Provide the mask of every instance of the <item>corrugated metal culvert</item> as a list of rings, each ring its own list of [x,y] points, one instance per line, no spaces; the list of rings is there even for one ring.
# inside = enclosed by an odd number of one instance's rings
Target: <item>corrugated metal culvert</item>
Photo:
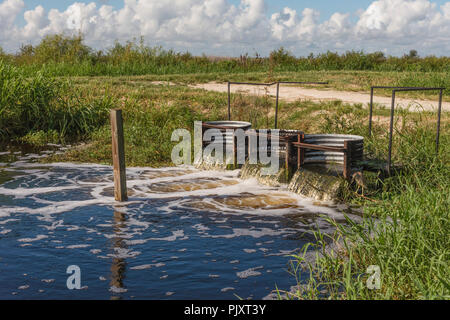
[[[209,122],[204,122],[205,124],[222,128],[225,127],[233,130],[237,129],[241,129],[245,131],[250,130],[252,125],[251,123],[242,121],[207,121]],[[233,148],[233,131],[229,130],[231,131],[228,131],[222,132],[223,138],[223,143],[226,143],[226,148]],[[205,140],[204,144],[205,146],[210,144],[213,143],[214,145],[214,141],[210,142]]]
[[[356,135],[332,134],[305,134],[305,143],[317,145],[337,147],[343,147],[345,139],[355,141],[351,156],[352,162],[363,160],[364,137]],[[304,163],[337,163],[344,164],[344,152],[339,152],[316,150],[305,149],[305,156]]]

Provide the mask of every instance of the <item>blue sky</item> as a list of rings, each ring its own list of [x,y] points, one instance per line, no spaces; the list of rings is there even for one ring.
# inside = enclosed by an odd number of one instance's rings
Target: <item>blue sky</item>
[[[269,12],[279,11],[286,6],[294,9],[300,12],[302,10],[306,7],[316,9],[321,12],[322,19],[331,16],[334,12],[349,13],[353,13],[360,9],[366,9],[373,0],[266,0]],[[45,9],[56,8],[60,10],[65,10],[70,5],[75,2],[79,2],[86,3],[95,2],[99,5],[106,4],[114,6],[116,8],[122,8],[124,1],[122,0],[98,0],[94,1],[54,0],[25,0],[26,10],[32,9],[38,5],[42,5]],[[442,0],[435,0],[434,3],[441,5],[448,1]],[[240,0],[228,0],[228,2],[237,5],[239,4]]]
[[[97,49],[102,49],[112,45],[115,40],[125,41],[142,35],[150,43],[182,51],[187,50],[195,54],[232,55],[257,52],[264,55],[276,48],[283,46],[298,56],[322,52],[328,50],[342,52],[349,50],[362,50],[366,52],[381,51],[393,55],[401,55],[413,48],[421,54],[448,55],[450,51],[450,0],[346,0],[336,1],[314,0],[229,0],[225,3],[221,0],[134,0],[126,4],[123,0],[0,0],[0,47],[8,51],[15,51],[23,44],[36,44],[46,34],[80,31],[84,34],[87,44]],[[67,24],[78,19],[81,30],[76,30]],[[112,12],[99,9],[104,4],[113,6]],[[51,9],[57,9],[57,13],[49,14]],[[86,4],[96,3],[95,8]],[[41,10],[37,6],[42,6],[46,11]]]
[[[348,13],[354,13],[359,9],[365,9],[373,1],[369,0],[339,0],[341,1],[332,0],[266,0],[268,13],[280,11],[285,7],[289,7],[301,12],[305,7],[317,9],[321,14],[321,20],[325,19],[330,16],[335,12]],[[40,0],[25,0],[26,10],[34,9],[36,6],[41,5],[48,10],[52,8],[58,9],[61,11],[66,9],[70,5],[75,2],[87,3],[94,2],[99,5],[107,4],[119,9],[123,7],[124,1],[122,0],[98,0],[94,1],[68,0],[48,0],[44,1]],[[240,0],[228,0],[228,2],[235,5],[239,5]],[[444,0],[434,1],[437,4],[446,2]]]

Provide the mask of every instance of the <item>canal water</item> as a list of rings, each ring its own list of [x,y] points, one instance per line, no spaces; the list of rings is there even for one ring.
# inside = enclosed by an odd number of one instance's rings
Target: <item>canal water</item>
[[[127,168],[129,202],[122,204],[114,201],[112,170],[110,166],[65,163],[41,164],[34,161],[45,154],[18,154],[14,161],[10,161],[11,151],[0,152],[0,299],[264,299],[276,288],[287,290],[297,282],[290,273],[292,257],[304,244],[314,240],[310,229],[318,227],[325,232],[333,232],[324,216],[344,222],[342,208],[334,205],[319,204],[284,189],[260,186],[255,179],[243,180],[238,178],[238,171],[203,171],[190,167],[166,168]],[[66,269],[71,265],[79,266],[81,277],[80,289],[68,290]]]

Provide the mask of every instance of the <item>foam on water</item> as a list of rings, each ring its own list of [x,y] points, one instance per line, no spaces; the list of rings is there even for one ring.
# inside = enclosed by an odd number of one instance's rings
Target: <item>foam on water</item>
[[[343,220],[343,214],[337,209],[323,204],[317,205],[312,200],[290,192],[285,188],[276,188],[259,185],[256,179],[242,180],[238,178],[239,171],[204,171],[188,166],[172,168],[127,168],[128,203],[121,203],[114,201],[112,167],[103,165],[59,163],[51,164],[32,163],[21,159],[3,168],[12,174],[0,187],[0,298],[107,298],[111,297],[164,299],[217,298],[234,298],[233,293],[243,296],[264,297],[269,293],[264,288],[289,287],[293,280],[285,270],[289,260],[286,256],[295,252],[305,243],[305,236],[315,225],[328,232],[332,228],[320,215]],[[67,265],[79,265],[84,276],[82,283],[84,290],[72,291],[65,288]],[[53,279],[49,283],[39,279]],[[28,286],[18,292],[16,288]]]

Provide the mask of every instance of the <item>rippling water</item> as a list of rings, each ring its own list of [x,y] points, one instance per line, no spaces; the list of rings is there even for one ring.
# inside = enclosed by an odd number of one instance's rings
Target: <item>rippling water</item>
[[[113,200],[112,167],[95,165],[57,164],[45,165],[29,162],[23,158],[0,169],[0,299],[108,299],[112,298],[141,299],[233,299],[237,297],[259,299],[266,297],[276,287],[286,289],[295,284],[295,279],[289,275],[289,254],[295,253],[306,243],[312,240],[310,229],[317,225],[324,231],[331,230],[320,214],[342,220],[342,215],[336,206],[318,206],[309,200],[285,190],[259,186],[255,180],[239,180],[237,171],[201,171],[191,167],[154,169],[150,168],[127,168],[129,202],[121,204]],[[81,268],[81,290],[68,290],[66,268],[75,264]]]

